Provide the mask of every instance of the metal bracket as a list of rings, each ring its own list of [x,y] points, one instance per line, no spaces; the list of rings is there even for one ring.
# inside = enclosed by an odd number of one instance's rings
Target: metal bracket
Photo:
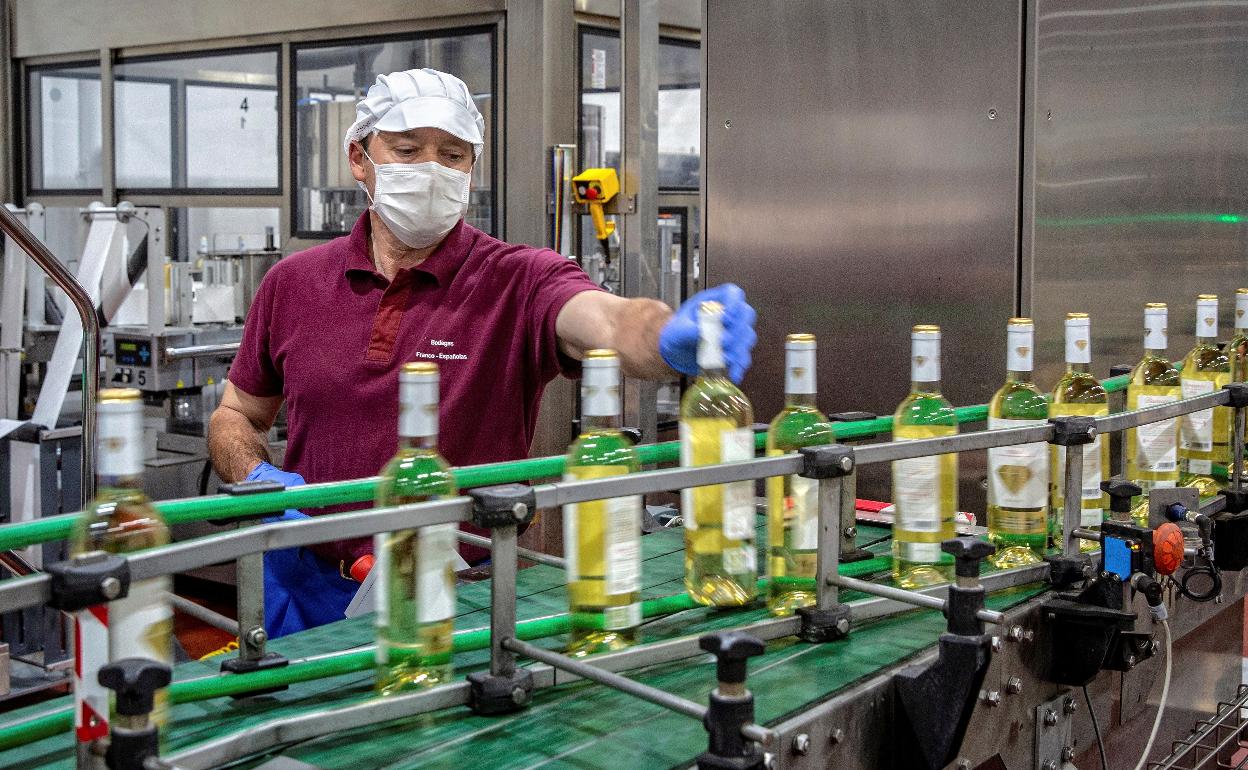
[[[1065,767],[1073,758],[1074,747],[1072,721],[1079,705],[1069,690],[1035,707],[1035,768]]]
[[[475,714],[484,716],[510,713],[526,707],[530,701],[534,686],[532,674],[527,669],[517,668],[510,676],[494,675],[486,671],[472,672],[467,677],[470,687],[469,706]]]
[[[846,476],[853,472],[855,467],[854,450],[851,446],[839,444],[826,445],[800,448],[799,452],[803,458],[803,468],[798,475],[812,479],[838,478]]]
[[[851,609],[847,604],[839,603],[825,609],[812,606],[801,607],[796,610],[802,622],[798,637],[804,641],[814,643],[821,643],[839,640],[850,633],[852,617]]]
[[[218,493],[234,496],[246,496],[250,495],[284,491],[287,486],[279,481],[267,480],[256,480],[218,485]],[[276,515],[275,512],[266,511],[242,516],[234,516],[227,518],[208,519],[208,522],[216,526],[222,526],[243,521],[260,519]]]
[[[1148,495],[1149,527],[1154,529],[1168,521],[1165,514],[1166,510],[1176,504],[1184,506],[1188,511],[1199,512],[1199,491],[1191,487],[1176,487],[1174,488],[1159,488],[1151,490]],[[1186,530],[1193,530],[1195,525],[1185,521],[1179,524],[1180,528]]]
[[[259,659],[247,659],[236,657],[222,661],[220,668],[221,672],[238,674],[286,667],[290,663],[289,659],[279,653],[267,652]],[[263,688],[231,695],[233,699],[240,699],[278,692],[288,689],[287,684],[275,687]]]
[[[1049,422],[1054,426],[1054,434],[1049,443],[1058,446],[1068,446],[1090,444],[1095,440],[1097,433],[1095,418],[1087,416],[1063,416],[1051,418]]]
[[[1230,396],[1228,406],[1238,409],[1248,407],[1248,383],[1237,382],[1228,384],[1223,386],[1223,390],[1227,391]]]
[[[123,557],[99,551],[93,551],[68,560],[46,565],[45,570],[50,576],[51,606],[62,611],[75,612],[90,606],[126,597],[130,583],[130,571],[128,562]]]
[[[465,493],[473,500],[472,519],[476,526],[493,529],[499,527],[513,525],[525,525],[534,517],[537,508],[535,494],[532,487],[520,484],[506,484],[469,490]]]

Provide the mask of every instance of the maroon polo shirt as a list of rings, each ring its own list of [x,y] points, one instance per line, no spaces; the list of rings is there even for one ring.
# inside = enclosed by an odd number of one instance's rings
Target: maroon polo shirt
[[[437,362],[441,371],[439,450],[453,466],[519,459],[528,456],[543,387],[559,373],[579,377],[579,363],[559,353],[555,319],[566,302],[580,292],[599,289],[575,262],[551,250],[507,244],[461,221],[424,262],[387,280],[375,269],[369,250],[370,219],[366,211],[349,235],[283,258],[264,277],[248,315],[241,347],[228,375],[234,386],[257,397],[283,396],[287,407],[288,441],[283,469],[300,474],[309,484],[374,476],[397,451],[398,369],[413,359]],[[316,554],[332,562],[353,560],[373,549],[370,538],[315,545]],[[304,511],[315,514],[369,506],[360,504]],[[461,547],[467,558],[485,556],[485,550]]]

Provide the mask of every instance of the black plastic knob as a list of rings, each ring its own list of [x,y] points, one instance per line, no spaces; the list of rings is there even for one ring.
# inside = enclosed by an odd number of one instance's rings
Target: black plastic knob
[[[1131,499],[1144,493],[1139,485],[1123,479],[1111,478],[1101,482],[1101,489],[1109,495],[1111,511],[1118,513],[1129,513],[1131,509]]]
[[[699,646],[704,650],[715,654],[717,658],[717,678],[720,683],[743,684],[746,677],[746,662],[748,658],[760,655],[765,651],[765,644],[755,636],[739,631],[728,631],[704,635],[699,640]]]
[[[116,707],[119,714],[127,716],[139,716],[149,714],[153,709],[156,691],[169,685],[171,678],[171,669],[169,665],[145,658],[127,658],[102,666],[98,674],[98,680],[100,684],[116,692]]]
[[[954,556],[955,560],[955,572],[958,577],[979,577],[982,561],[997,550],[992,544],[973,536],[964,536],[942,541],[941,550]]]

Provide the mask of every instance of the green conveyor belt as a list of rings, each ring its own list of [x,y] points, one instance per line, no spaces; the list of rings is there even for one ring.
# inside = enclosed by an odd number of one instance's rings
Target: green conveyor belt
[[[461,767],[470,761],[484,767],[525,767],[544,761],[573,768],[620,766],[621,757],[629,757],[630,766],[665,766],[688,761],[705,747],[705,732],[699,723],[592,683],[578,683],[538,692],[529,710],[502,718],[475,717],[463,706],[371,728],[329,736],[285,749],[284,754],[323,768],[424,767]],[[937,612],[915,612],[857,627],[849,640],[827,645],[808,645],[789,638],[771,642],[765,655],[751,662],[750,683],[757,691],[759,720],[769,722],[932,645],[945,624]],[[286,691],[242,701],[221,698],[174,706],[165,751],[174,751],[269,720],[358,702],[371,696],[372,672],[359,672],[294,684]],[[643,597],[670,596],[683,590],[683,542],[679,530],[643,537]],[[340,622],[273,641],[269,648],[293,659],[354,648],[374,642],[370,617]],[[643,633],[649,642],[748,623],[767,617],[764,609],[721,611],[698,608],[648,622]],[[525,621],[567,611],[561,570],[538,565],[518,573],[518,618]],[[708,655],[647,669],[638,679],[704,703],[715,676]],[[0,768],[72,768],[72,740],[68,732],[0,753]],[[460,587],[457,630],[488,626],[489,583],[476,583]],[[68,697],[25,708],[0,717],[0,727],[66,707]],[[176,681],[215,675],[221,658],[177,666]],[[860,525],[858,543],[877,553],[888,552],[887,530]],[[457,673],[485,668],[489,656],[485,650],[456,654]],[[998,607],[1024,600],[1039,588],[999,593],[991,602]],[[558,649],[564,638],[555,637],[536,643]]]

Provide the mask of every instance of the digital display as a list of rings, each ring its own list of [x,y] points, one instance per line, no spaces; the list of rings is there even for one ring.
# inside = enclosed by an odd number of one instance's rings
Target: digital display
[[[137,367],[146,367],[150,366],[152,359],[151,341],[147,340],[115,340],[115,358],[118,365]]]

